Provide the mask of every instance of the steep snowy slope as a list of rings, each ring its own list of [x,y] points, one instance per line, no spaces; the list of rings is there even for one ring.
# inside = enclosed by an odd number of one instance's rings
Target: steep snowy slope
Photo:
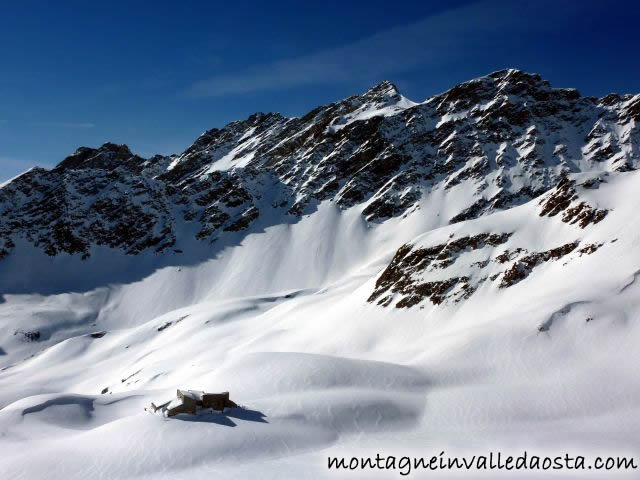
[[[0,475],[4,478],[226,478],[322,478],[340,475],[327,469],[327,456],[398,455],[478,454],[489,449],[557,455],[638,455],[637,432],[640,427],[640,382],[637,378],[640,301],[640,181],[637,128],[639,96],[580,97],[574,90],[555,90],[537,76],[509,70],[468,82],[423,103],[411,103],[386,82],[362,95],[320,108],[297,120],[264,114],[206,133],[182,155],[144,160],[115,145],[80,150],[50,171],[32,170],[0,189],[1,226],[6,252],[0,263]],[[227,390],[242,409],[190,418],[163,419],[143,411],[145,406],[175,393],[176,388]]]

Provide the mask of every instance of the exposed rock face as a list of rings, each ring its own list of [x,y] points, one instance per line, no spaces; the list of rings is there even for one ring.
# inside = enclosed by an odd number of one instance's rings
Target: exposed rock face
[[[29,242],[52,256],[64,253],[89,258],[93,246],[107,246],[133,255],[146,251],[165,252],[175,248],[185,233],[204,242],[213,242],[225,235],[241,234],[261,219],[274,223],[289,221],[314,210],[319,202],[331,200],[343,209],[358,207],[368,222],[380,222],[418,209],[421,200],[434,192],[471,191],[468,202],[449,221],[461,221],[520,204],[558,185],[557,192],[544,200],[543,215],[562,214],[562,220],[582,227],[600,221],[607,212],[574,201],[572,187],[563,180],[565,173],[594,170],[624,171],[637,168],[640,163],[638,126],[640,95],[609,95],[601,99],[582,96],[574,89],[554,89],[541,77],[514,70],[504,70],[461,84],[418,105],[401,96],[393,85],[385,81],[363,94],[317,108],[299,118],[286,118],[276,113],[256,115],[204,133],[180,155],[142,159],[125,146],[108,143],[97,149],[82,147],[51,170],[33,169],[0,189],[0,260],[10,254],[19,240]],[[433,286],[436,299],[454,287],[447,285]]]
[[[420,302],[425,298],[429,298],[433,304],[439,304],[446,299],[452,297],[458,300],[471,296],[475,292],[475,287],[470,285],[468,276],[447,278],[443,280],[429,281],[419,281],[420,275],[435,269],[446,269],[455,263],[456,259],[464,252],[481,249],[487,246],[497,246],[506,242],[511,235],[507,233],[499,234],[485,234],[467,236],[428,248],[414,248],[410,245],[405,245],[399,249],[390,264],[378,278],[375,289],[367,301],[373,302],[386,293],[390,293],[378,301],[379,305],[389,305],[393,299],[392,293],[397,293],[404,296],[395,306],[399,308],[412,306]]]
[[[30,341],[28,342],[36,341],[40,340],[41,336],[41,332],[36,330],[31,330],[33,331],[28,330],[26,331],[22,330],[18,330],[13,333],[15,334],[14,335],[20,336],[23,341]]]
[[[581,243],[579,238],[543,251],[531,247],[531,236],[519,236],[512,233],[481,233],[473,235],[467,234],[456,239],[452,233],[447,242],[434,245],[428,241],[406,244],[399,248],[386,268],[378,277],[368,301],[383,306],[393,305],[397,308],[406,308],[421,305],[422,309],[426,302],[436,305],[456,303],[473,295],[479,287],[488,282],[498,289],[507,289],[525,280],[540,266],[562,260],[562,266],[585,255],[594,254],[603,246],[603,242]],[[591,178],[578,185],[576,181],[567,177],[562,177],[557,186],[548,192],[538,202],[531,202],[523,221],[528,224],[538,225],[543,229],[542,222],[556,222],[555,218],[570,225],[576,225],[582,230],[598,223],[606,217],[608,210],[589,205],[583,197],[585,191],[599,188],[600,184],[607,181],[600,176]],[[574,236],[573,229],[568,229],[568,236]],[[502,251],[497,253],[497,247],[502,247]],[[474,224],[468,224],[466,230]],[[521,230],[521,225],[514,230]]]
[[[118,145],[111,143],[106,143],[98,149],[81,147],[75,152],[60,163],[55,169],[60,172],[72,170],[93,169],[112,170],[119,167],[125,168],[134,172],[139,172],[144,159],[132,154],[127,145]]]
[[[557,261],[566,257],[573,252],[578,252],[576,258],[596,252],[603,244],[586,244],[579,248],[580,241],[578,240],[541,252],[531,252],[524,248],[506,249],[496,256],[494,248],[508,243],[511,233],[492,234],[484,233],[472,236],[466,236],[449,242],[428,247],[407,244],[398,249],[390,263],[377,279],[374,290],[367,301],[383,306],[393,305],[397,308],[406,308],[421,304],[427,301],[436,306],[444,302],[455,303],[472,296],[480,286],[487,282],[492,283],[500,289],[506,289],[526,279],[535,268],[547,262]],[[470,254],[479,254],[485,259],[477,261],[469,261]],[[454,264],[460,259],[463,264],[457,268]]]
[[[562,212],[562,221],[571,224],[577,224],[583,229],[588,225],[600,222],[608,214],[607,210],[595,208],[589,205],[584,201],[580,201],[576,189],[575,180],[570,180],[564,177],[553,190],[541,200],[540,204],[543,208],[540,212],[540,216],[548,216],[552,217]],[[600,182],[591,181],[586,185],[582,186],[586,188],[592,188]]]
[[[502,274],[502,279],[499,286],[501,288],[507,288],[524,279],[530,274],[533,269],[541,263],[559,259],[570,253],[576,249],[580,242],[576,241],[547,251],[530,253],[513,263],[509,269]]]

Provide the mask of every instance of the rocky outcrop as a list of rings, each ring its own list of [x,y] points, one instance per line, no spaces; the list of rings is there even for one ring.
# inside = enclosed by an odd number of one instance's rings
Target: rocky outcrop
[[[439,304],[450,297],[457,301],[464,298],[469,298],[477,288],[470,284],[470,278],[466,276],[454,276],[440,280],[422,281],[421,276],[435,269],[446,269],[453,265],[461,253],[491,247],[495,247],[504,243],[508,240],[511,234],[507,233],[495,234],[481,234],[453,239],[446,243],[424,248],[415,248],[411,245],[403,245],[396,253],[389,265],[377,279],[374,290],[367,301],[372,302],[378,300],[379,305],[387,306],[393,301],[395,293],[402,298],[394,305],[399,308],[410,307],[428,298],[433,304]]]
[[[482,233],[458,238],[450,238],[448,242],[434,245],[406,244],[398,249],[391,261],[378,277],[368,301],[384,307],[393,305],[397,308],[409,308],[420,304],[422,309],[427,301],[433,305],[454,304],[469,298],[487,281],[499,289],[507,289],[525,280],[538,267],[548,262],[553,262],[563,259],[567,262],[597,252],[604,243],[581,243],[577,240],[543,251],[531,251],[521,246],[505,248],[498,254],[493,253],[499,248],[512,244],[511,233]],[[473,261],[474,257],[483,259]]]
[[[570,180],[564,176],[554,189],[539,202],[542,207],[539,215],[552,217],[562,213],[561,221],[571,224],[576,224],[584,229],[588,225],[597,223],[604,219],[608,212],[606,209],[599,209],[592,206],[581,200],[577,192],[575,180]],[[594,188],[601,180],[590,180],[583,188]]]
[[[533,269],[542,263],[559,259],[570,253],[576,249],[580,242],[576,241],[542,252],[538,252],[530,253],[519,259],[515,262],[502,274],[502,278],[499,287],[502,288],[507,288],[525,279],[530,274]]]

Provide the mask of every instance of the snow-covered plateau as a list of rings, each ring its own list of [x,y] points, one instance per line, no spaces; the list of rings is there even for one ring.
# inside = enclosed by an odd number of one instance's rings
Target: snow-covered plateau
[[[575,89],[555,89],[537,75],[505,69],[465,83],[419,103],[404,98],[390,82],[296,118],[261,113],[205,133],[181,154],[143,159],[121,144],[79,149],[51,170],[33,168],[0,187],[0,479],[402,478],[401,470],[329,470],[328,457],[408,456],[510,454],[565,455],[634,457],[638,470],[572,471],[412,470],[409,478],[638,478],[640,468],[640,95],[581,96]],[[240,409],[167,418],[144,411],[150,403],[174,397],[177,388],[229,393]]]

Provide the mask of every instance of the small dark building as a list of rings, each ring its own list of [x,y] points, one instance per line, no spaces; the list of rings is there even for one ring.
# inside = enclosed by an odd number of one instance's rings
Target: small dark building
[[[154,413],[160,410],[164,415],[165,411],[168,417],[174,416],[181,413],[196,415],[199,409],[206,409],[222,411],[226,408],[234,408],[238,405],[229,398],[229,392],[215,393],[207,393],[200,391],[178,389],[176,398],[157,406],[152,402],[151,409]]]

